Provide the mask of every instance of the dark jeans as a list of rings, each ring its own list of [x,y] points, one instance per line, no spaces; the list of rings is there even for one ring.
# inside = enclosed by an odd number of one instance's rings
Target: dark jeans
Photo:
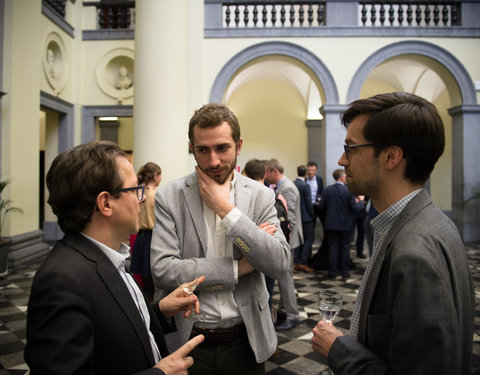
[[[257,375],[265,375],[265,364],[256,362],[254,354],[250,346],[246,332],[243,336],[235,340],[224,342],[211,342],[205,341],[194,349],[190,354],[194,360],[193,366],[188,369],[188,374],[193,375],[209,375],[213,374],[218,375],[244,375],[248,374]]]
[[[303,246],[297,247],[294,252],[294,264],[306,265],[311,255],[313,243],[314,243],[314,239],[315,221],[310,221],[308,222],[302,222],[303,233],[304,237],[304,242]]]
[[[268,300],[270,311],[272,311],[272,302],[275,279],[272,278],[266,275],[264,275],[265,277],[265,279],[267,290],[269,294],[269,302]]]
[[[336,276],[338,269],[343,276],[348,275],[348,269],[349,249],[350,243],[351,231],[345,231],[327,230],[328,235],[327,236],[329,256],[329,265],[328,272],[330,276]]]

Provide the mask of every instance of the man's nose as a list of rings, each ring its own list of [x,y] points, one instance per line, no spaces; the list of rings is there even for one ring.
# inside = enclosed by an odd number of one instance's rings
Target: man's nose
[[[220,163],[220,159],[215,151],[212,151],[210,154],[209,159],[209,163],[210,167],[217,167]]]
[[[344,151],[338,161],[338,164],[341,166],[346,166],[348,163],[349,162],[346,156],[346,155],[345,151]]]

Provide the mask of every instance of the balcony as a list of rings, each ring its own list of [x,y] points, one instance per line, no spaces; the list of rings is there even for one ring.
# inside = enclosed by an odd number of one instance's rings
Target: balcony
[[[263,0],[237,1],[233,0],[205,0],[205,37],[210,38],[255,37],[317,37],[360,36],[391,37],[395,36],[406,37],[410,36],[439,37],[480,37],[480,20],[474,14],[480,14],[480,4],[479,0],[469,1],[399,1],[391,0],[363,1],[341,0],[316,1],[294,0],[287,1]]]
[[[83,40],[123,39],[134,39],[135,11],[135,0],[104,0],[102,1],[84,1],[83,5],[87,7],[95,7],[96,11],[96,22],[97,28],[94,30],[83,30]]]

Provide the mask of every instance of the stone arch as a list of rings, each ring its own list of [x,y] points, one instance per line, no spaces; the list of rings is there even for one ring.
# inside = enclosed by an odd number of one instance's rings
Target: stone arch
[[[230,81],[241,67],[247,63],[259,57],[270,55],[284,55],[295,59],[301,62],[311,69],[322,86],[325,96],[325,104],[338,104],[338,91],[333,77],[326,66],[322,63],[320,59],[308,50],[295,44],[284,42],[264,42],[246,48],[238,53],[229,60],[219,72],[213,84],[210,94],[209,102],[222,102],[223,96]]]
[[[363,62],[355,74],[350,84],[347,94],[347,104],[359,98],[362,87],[372,70],[388,59],[402,55],[426,57],[431,60],[429,64],[432,70],[437,69],[445,83],[450,94],[453,107],[447,110],[452,119],[452,209],[451,216],[465,242],[478,242],[480,238],[480,201],[470,205],[467,209],[464,203],[478,187],[478,181],[480,181],[480,171],[478,167],[480,160],[476,143],[480,136],[480,107],[477,103],[475,88],[472,79],[461,62],[449,52],[438,46],[423,41],[404,41],[385,46],[374,53]]]
[[[476,94],[471,77],[458,59],[450,53],[442,48],[426,42],[418,41],[404,41],[385,46],[374,53],[364,61],[355,74],[348,89],[347,98],[347,104],[359,98],[360,92],[363,85],[368,76],[375,67],[390,58],[402,55],[419,55],[431,58],[439,63],[451,74],[457,85],[464,105],[471,105],[476,104]]]

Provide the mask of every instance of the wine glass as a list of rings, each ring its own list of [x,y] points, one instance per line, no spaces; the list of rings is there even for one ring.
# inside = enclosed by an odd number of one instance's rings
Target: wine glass
[[[192,295],[198,284],[197,263],[193,260],[184,260],[181,266],[177,268],[176,273],[176,280],[179,286],[181,286],[183,290],[187,295]],[[196,314],[194,310],[194,306],[192,304],[192,311],[190,316],[186,320],[193,322],[200,320],[200,314]]]
[[[322,290],[319,294],[319,309],[322,316],[326,321],[328,323],[334,320],[340,311],[343,303],[341,294],[331,289]]]

